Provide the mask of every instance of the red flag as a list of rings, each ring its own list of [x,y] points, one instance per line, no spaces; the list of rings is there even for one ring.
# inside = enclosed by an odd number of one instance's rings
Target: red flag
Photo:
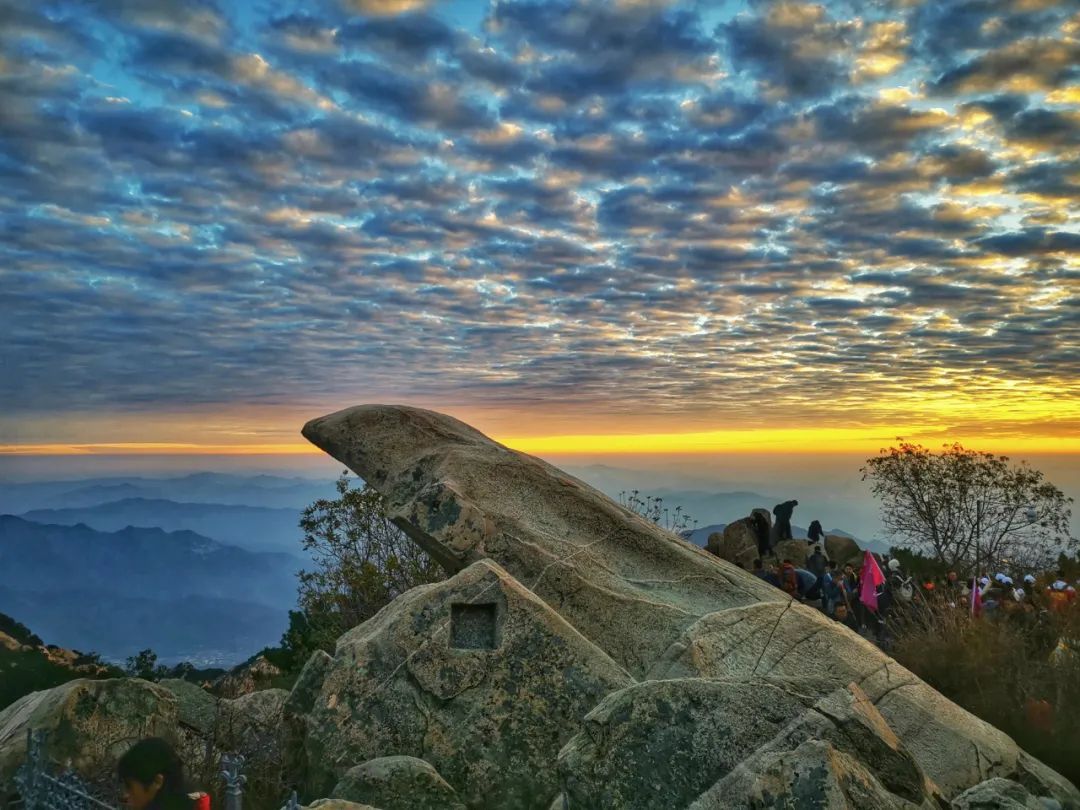
[[[981,586],[977,579],[975,579],[972,584],[971,595],[971,614],[976,617],[980,616],[982,611]]]
[[[868,549],[864,554],[864,559],[861,572],[860,601],[869,609],[874,612],[878,610],[877,588],[885,583],[885,578],[876,559]]]

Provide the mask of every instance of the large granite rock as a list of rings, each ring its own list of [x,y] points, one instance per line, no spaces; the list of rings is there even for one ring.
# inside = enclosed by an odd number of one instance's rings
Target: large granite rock
[[[319,697],[325,678],[332,665],[333,658],[323,650],[317,650],[311,655],[294,684],[282,708],[283,732],[284,736],[283,745],[286,770],[291,776],[295,783],[303,785],[308,783],[309,775],[307,762],[306,741],[308,730],[308,717]]]
[[[218,712],[218,699],[208,691],[197,684],[181,679],[163,679],[157,684],[167,689],[178,699],[178,722],[205,738],[213,735]]]
[[[781,806],[812,807],[797,800],[808,788],[791,780],[805,770],[807,756],[819,782],[834,782],[839,795],[873,795],[881,804],[864,803],[860,806],[935,807],[940,794],[873,707],[868,697],[854,685],[836,690],[816,702],[814,697],[825,685],[817,679],[765,678],[749,681],[690,679],[648,681],[610,695],[586,719],[586,727],[563,750],[559,758],[571,807],[635,809],[674,807],[716,808]],[[794,803],[777,805],[762,803],[769,797],[787,796]],[[799,751],[807,739],[823,743],[829,747]],[[857,774],[857,785],[847,790],[847,773]]]
[[[1054,810],[1054,801],[1035,797],[1020,784],[1006,779],[995,778],[971,787],[953,800],[951,807],[955,810]]]
[[[727,561],[733,563],[746,570],[752,570],[753,561],[758,557],[757,539],[754,531],[752,518],[746,516],[726,525],[722,533],[715,533],[709,536],[707,550]]]
[[[541,460],[507,449],[460,421],[429,411],[405,406],[372,406],[353,407],[306,423],[303,436],[352,469],[387,498],[389,514],[404,531],[452,572],[477,560],[492,558],[635,676],[642,675],[688,624],[715,610],[767,601],[787,601],[785,594],[731,564],[674,537],[654,523],[626,509],[588,485]]]
[[[333,790],[330,798],[377,805],[382,810],[465,810],[453,788],[426,761],[408,756],[392,756],[376,759],[350,769]]]
[[[282,689],[267,689],[243,695],[235,699],[219,700],[215,731],[215,744],[220,750],[245,755],[249,770],[260,765],[268,765],[282,761],[284,744],[283,707],[290,693]]]
[[[116,760],[131,744],[146,736],[160,736],[175,742],[178,722],[178,702],[173,693],[162,687],[143,680],[126,678],[101,680],[77,679],[49,689],[26,695],[0,712],[0,786],[8,781],[25,758],[27,729],[48,731],[47,754],[53,761],[64,762],[70,759],[75,770],[96,780],[104,770],[113,774]]]
[[[992,777],[1012,778],[1034,792],[1080,808],[1080,794],[1065,780],[1021,751],[1007,736],[960,709],[868,643],[736,566],[683,542],[552,465],[501,446],[454,418],[415,408],[375,405],[352,408],[308,422],[302,433],[385,495],[390,515],[405,532],[453,572],[487,558],[498,562],[492,573],[523,602],[535,595],[639,680],[681,678],[719,700],[734,681],[798,681],[799,686],[774,686],[785,694],[754,718],[765,731],[797,721],[816,702],[853,682],[862,690],[921,773],[948,798]],[[408,592],[374,619],[343,637],[308,726],[307,751],[310,764],[342,754],[330,771],[339,775],[351,765],[388,754],[409,753],[431,762],[471,807],[503,807],[487,792],[491,772],[504,767],[505,753],[486,737],[468,765],[461,764],[462,732],[438,732],[444,749],[417,748],[417,740],[431,736],[431,726],[413,718],[426,693],[440,698],[439,711],[472,693],[472,669],[451,659],[444,678],[422,687],[398,675],[429,649],[445,650],[431,623],[403,619],[432,589]],[[905,802],[875,760],[828,740],[829,747],[776,749],[768,773],[787,774],[800,762],[817,761],[841,792],[868,783]],[[572,808],[595,806],[573,797],[595,797],[576,762],[591,762],[610,773],[609,790],[628,797],[634,777],[625,766],[589,752],[589,740],[577,736],[564,755],[565,790]],[[674,698],[668,697],[637,715],[641,735],[685,751],[668,733]],[[632,713],[640,710],[627,695],[656,696],[673,687],[645,682],[601,703],[586,728],[617,705]],[[504,743],[516,749],[522,740],[551,742],[550,726],[527,727],[536,720],[528,711]],[[531,741],[529,764],[544,807],[558,792]],[[696,776],[692,783],[673,782],[674,803],[694,801],[707,786]],[[361,738],[344,723],[352,715],[374,717],[374,731]],[[519,647],[520,667],[536,666],[537,652]],[[567,716],[600,702],[597,695],[574,703]],[[777,553],[794,558],[807,543],[794,541]],[[575,733],[581,721],[566,720],[561,732]],[[610,738],[631,747],[632,732]],[[624,674],[607,693],[629,685]],[[731,749],[749,761],[756,750]],[[438,717],[437,729],[450,721],[450,712]],[[678,699],[693,707],[692,690]],[[487,723],[489,735],[506,734]],[[395,716],[393,730],[381,717]],[[728,767],[711,767],[710,778]],[[553,695],[566,685],[549,684]],[[807,698],[795,705],[793,691]],[[757,731],[747,724],[748,741]]]
[[[559,750],[603,696],[632,682],[626,671],[494,562],[482,559],[445,582],[413,588],[340,639],[306,723],[307,795],[325,796],[353,765],[391,754],[414,756],[431,764],[469,807],[546,808],[559,789],[555,760]]]
[[[798,539],[780,541],[773,549],[773,553],[777,561],[790,560],[795,567],[800,568],[805,568],[807,559],[813,547],[804,540]]]
[[[863,554],[856,541],[852,538],[831,534],[825,536],[824,551],[829,560],[835,561],[841,571],[846,564],[853,564],[857,571],[861,565]]]

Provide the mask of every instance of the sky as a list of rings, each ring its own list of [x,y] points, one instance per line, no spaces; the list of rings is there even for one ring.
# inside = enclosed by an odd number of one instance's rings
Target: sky
[[[130,454],[311,455],[298,430],[311,417],[363,402],[401,402],[451,413],[516,448],[550,457],[698,454],[874,453],[897,437],[1026,455],[1080,453],[1080,11],[1074,3],[1039,0],[878,0],[874,2],[663,2],[659,0],[326,0],[301,3],[113,0],[73,3],[3,0],[0,17],[0,454],[19,458]]]

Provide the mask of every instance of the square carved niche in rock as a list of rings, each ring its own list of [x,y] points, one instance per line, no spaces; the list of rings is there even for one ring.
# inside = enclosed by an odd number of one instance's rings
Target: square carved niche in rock
[[[498,605],[494,603],[451,603],[450,647],[455,649],[476,650],[495,650],[498,646]]]

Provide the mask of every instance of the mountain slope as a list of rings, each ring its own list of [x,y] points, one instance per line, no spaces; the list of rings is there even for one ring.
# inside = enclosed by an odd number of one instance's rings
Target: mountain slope
[[[133,597],[172,598],[193,595],[245,600],[276,607],[291,605],[295,597],[295,571],[303,566],[297,557],[279,553],[256,553],[220,543],[190,531],[167,532],[158,528],[127,528],[114,532],[99,532],[85,525],[66,526],[40,524],[6,514],[0,517],[0,584],[25,591],[50,590],[61,588],[111,589]]]

